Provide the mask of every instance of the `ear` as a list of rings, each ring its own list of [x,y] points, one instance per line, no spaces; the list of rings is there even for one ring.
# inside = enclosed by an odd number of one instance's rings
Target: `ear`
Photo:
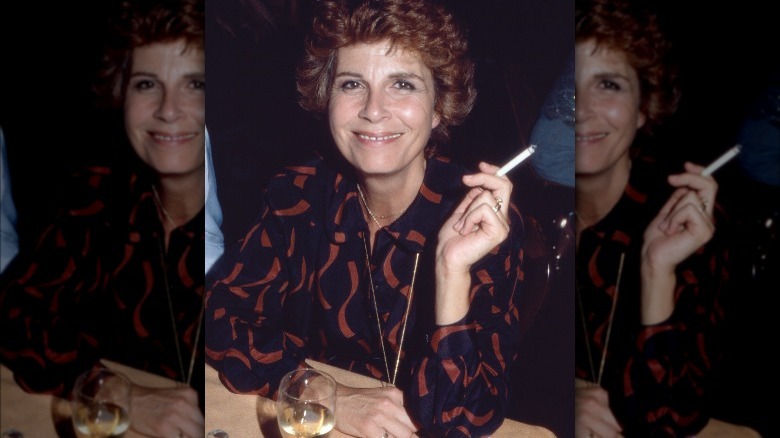
[[[431,129],[433,129],[437,127],[440,123],[440,116],[435,112],[432,119]]]
[[[644,125],[646,121],[646,117],[644,113],[642,111],[638,111],[637,116],[637,118],[636,129],[640,129]]]

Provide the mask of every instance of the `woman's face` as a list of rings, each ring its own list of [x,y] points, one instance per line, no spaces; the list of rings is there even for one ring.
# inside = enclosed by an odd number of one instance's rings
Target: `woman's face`
[[[432,129],[438,125],[440,117],[434,112],[435,93],[432,73],[415,54],[399,49],[388,53],[390,45],[387,41],[369,44],[358,44],[340,48],[337,53],[337,63],[329,101],[329,121],[332,135],[340,152],[357,170],[365,175],[380,175],[384,176],[401,174],[412,168],[411,163],[424,161],[424,149],[428,142]]]
[[[645,117],[640,111],[641,94],[637,73],[628,62],[622,52],[609,49],[602,46],[597,49],[594,40],[576,43],[575,53],[576,119],[575,125],[576,137],[576,171],[577,177],[598,175],[612,170],[621,163],[627,164],[630,159],[628,152],[638,129],[645,123]]]
[[[132,67],[125,93],[124,112],[125,126],[131,145],[140,158],[161,176],[183,176],[201,173],[204,169],[205,85],[205,58],[202,50],[190,47],[185,52],[186,43],[182,40],[171,42],[157,43],[135,48],[132,55]]]

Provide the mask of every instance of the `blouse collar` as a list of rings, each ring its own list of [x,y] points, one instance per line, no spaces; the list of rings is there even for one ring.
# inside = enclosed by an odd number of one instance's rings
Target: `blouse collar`
[[[422,252],[428,237],[437,235],[439,229],[459,200],[466,192],[461,180],[464,171],[461,167],[453,165],[447,158],[439,156],[428,160],[423,182],[417,195],[407,210],[395,221],[384,227],[399,245],[413,252]],[[327,207],[327,232],[332,242],[336,244],[344,243],[349,236],[356,236],[369,230],[361,209],[356,181],[337,172],[333,181],[332,200]]]

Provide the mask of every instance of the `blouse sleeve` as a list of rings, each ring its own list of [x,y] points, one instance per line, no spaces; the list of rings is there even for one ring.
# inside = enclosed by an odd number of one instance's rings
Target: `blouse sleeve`
[[[410,412],[415,412],[423,430],[434,436],[459,437],[488,436],[497,430],[504,420],[511,387],[507,368],[516,358],[519,346],[519,314],[516,304],[522,289],[522,252],[523,226],[519,212],[513,207],[512,229],[508,239],[472,269],[472,294],[469,312],[461,321],[436,328],[432,335],[425,355],[414,370],[414,379],[405,393]]]
[[[210,286],[206,294],[206,361],[217,370],[223,383],[230,390],[237,393],[253,393],[268,397],[274,397],[283,374],[303,365],[306,358],[305,346],[311,308],[311,296],[305,289],[304,274],[296,269],[305,269],[305,265],[296,264],[293,259],[303,259],[294,252],[295,233],[285,222],[266,195],[261,216],[232,256],[224,257],[214,266],[216,273],[209,276]],[[294,319],[282,315],[297,315]]]
[[[62,211],[56,220],[42,234],[33,250],[24,250],[3,275],[0,293],[0,330],[2,342],[0,352],[3,361],[14,373],[14,377],[23,389],[29,392],[44,393],[65,396],[70,391],[77,376],[99,360],[96,335],[89,328],[101,318],[98,309],[91,305],[90,293],[99,287],[100,264],[96,264],[94,244],[97,239],[95,218],[99,216],[104,206],[100,198],[95,196],[95,190],[101,177],[99,169],[92,169],[98,171],[84,179],[89,184],[74,191],[79,197],[78,202],[69,202],[70,208]]]
[[[705,426],[709,418],[704,401],[710,371],[718,359],[719,352],[716,347],[716,330],[724,315],[719,303],[719,297],[728,274],[726,250],[714,239],[678,267],[675,297],[675,310],[668,320],[658,324],[644,327],[637,333],[635,353],[624,370],[627,407],[636,413],[638,431],[623,431],[629,436],[693,436]]]

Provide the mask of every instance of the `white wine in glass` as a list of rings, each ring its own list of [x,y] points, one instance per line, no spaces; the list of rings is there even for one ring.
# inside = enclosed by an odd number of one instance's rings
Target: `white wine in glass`
[[[333,429],[336,419],[336,384],[333,378],[327,374],[312,368],[305,368],[295,370],[285,375],[281,381],[276,404],[278,424],[285,433],[298,438],[312,438],[325,436]]]
[[[71,404],[72,410],[72,419],[74,427],[80,436],[92,438],[122,437],[130,425],[130,397],[132,385],[128,378],[107,368],[98,367],[90,370],[82,374],[75,383]]]

